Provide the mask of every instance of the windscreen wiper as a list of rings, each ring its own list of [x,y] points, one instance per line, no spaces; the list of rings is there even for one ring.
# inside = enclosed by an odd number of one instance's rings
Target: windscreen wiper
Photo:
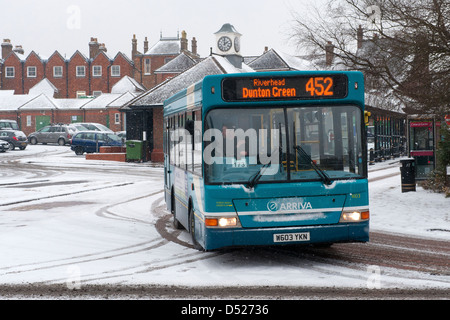
[[[256,185],[263,175],[263,174],[265,171],[270,165],[270,163],[268,163],[261,166],[261,167],[256,174],[253,175],[249,180],[247,187],[250,189],[251,189]]]
[[[324,184],[329,185],[333,184],[332,183],[332,182],[328,175],[318,166],[316,164],[312,159],[310,155],[300,146],[298,145],[299,146],[294,146],[294,150],[295,148],[298,154],[307,159],[312,167],[320,177]]]

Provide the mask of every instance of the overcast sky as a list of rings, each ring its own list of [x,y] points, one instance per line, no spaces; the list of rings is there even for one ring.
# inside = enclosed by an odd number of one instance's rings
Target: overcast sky
[[[32,50],[44,57],[48,57],[56,50],[69,58],[77,49],[88,56],[88,43],[91,37],[98,38],[99,43],[105,43],[109,53],[112,57],[120,51],[131,57],[131,39],[135,33],[138,39],[138,50],[142,52],[144,38],[148,37],[150,47],[158,41],[161,31],[165,38],[175,36],[184,29],[190,42],[193,36],[197,38],[198,50],[202,57],[209,55],[210,47],[214,46],[214,33],[219,30],[224,23],[231,23],[243,35],[241,42],[243,55],[260,55],[266,46],[291,54],[295,53],[295,47],[287,42],[292,19],[291,10],[305,12],[306,8],[318,0],[228,0],[224,1],[208,0],[57,0],[22,0],[18,1],[0,0],[0,41],[10,38],[13,45],[22,45],[27,56]]]

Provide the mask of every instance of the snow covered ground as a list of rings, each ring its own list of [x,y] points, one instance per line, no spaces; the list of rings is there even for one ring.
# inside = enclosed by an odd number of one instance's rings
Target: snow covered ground
[[[450,278],[442,276],[377,267],[377,260],[367,267],[354,267],[331,265],[320,261],[281,256],[263,249],[246,249],[203,253],[177,243],[164,241],[154,226],[166,216],[163,194],[163,168],[149,164],[119,163],[87,160],[76,155],[65,146],[29,146],[25,151],[16,151],[0,154],[0,163],[16,164],[15,170],[6,170],[0,165],[0,283],[7,284],[48,283],[66,283],[68,287],[86,284],[144,284],[194,286],[284,286],[351,287],[367,288],[375,274],[379,288],[421,288],[425,287],[450,288]],[[410,235],[416,237],[450,241],[450,200],[442,195],[428,192],[418,186],[417,192],[401,193],[401,177],[398,175],[370,183],[371,230]],[[369,168],[369,179],[399,173],[399,160],[377,164]],[[189,235],[185,231],[178,236],[179,240],[189,243]],[[172,228],[167,220],[167,228]]]

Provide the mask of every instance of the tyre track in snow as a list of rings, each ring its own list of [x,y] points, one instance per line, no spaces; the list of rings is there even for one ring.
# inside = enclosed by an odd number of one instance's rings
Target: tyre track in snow
[[[120,214],[114,213],[114,207],[140,200],[147,198],[151,198],[162,193],[163,189],[150,194],[122,201],[115,204],[105,206],[97,210],[95,214],[102,218],[112,219],[150,225],[154,225],[161,237],[155,238],[149,241],[115,249],[65,258],[0,268],[0,276],[5,275],[18,274],[74,266],[81,266],[103,260],[112,260],[126,256],[130,256],[158,249],[170,243],[174,243],[186,249],[176,251],[171,255],[155,261],[133,264],[129,266],[104,270],[100,272],[82,274],[80,282],[82,284],[93,282],[103,281],[116,278],[129,277],[135,274],[145,273],[208,259],[221,255],[221,253],[204,253],[193,249],[186,252],[184,250],[193,248],[192,244],[179,239],[178,238],[182,231],[172,229],[170,221],[171,215],[165,211],[165,205],[159,205],[164,198],[160,198],[152,203],[151,214],[159,216],[156,223]],[[38,285],[47,285],[67,282],[68,277],[63,278],[49,279],[35,283]]]
[[[105,207],[99,210],[97,214],[102,217],[154,225],[159,235],[161,236],[159,244],[152,247],[146,251],[157,250],[171,243],[181,246],[181,250],[176,250],[169,256],[170,251],[166,251],[164,258],[155,260],[150,262],[139,263],[128,267],[110,270],[97,274],[92,274],[84,275],[80,282],[84,284],[92,282],[103,281],[115,278],[128,278],[134,275],[139,274],[151,273],[153,271],[184,265],[207,259],[213,258],[223,254],[219,252],[207,253],[201,252],[194,249],[192,244],[178,238],[182,231],[173,229],[170,222],[172,215],[167,213],[165,209],[165,204],[159,205],[165,199],[162,197],[152,203],[150,212],[154,216],[159,217],[155,223],[139,219],[131,218],[122,214],[112,213],[112,209],[115,205]],[[142,199],[146,197],[139,197],[116,204],[119,205]],[[151,194],[148,197],[154,196],[164,192],[164,189]],[[65,279],[57,279],[50,283],[57,283]]]

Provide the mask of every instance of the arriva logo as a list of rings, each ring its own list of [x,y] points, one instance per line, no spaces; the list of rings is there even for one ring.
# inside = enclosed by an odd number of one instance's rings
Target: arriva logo
[[[267,207],[269,211],[274,212],[278,211],[278,207],[279,207],[277,202],[273,201],[269,201],[271,202],[268,202]]]
[[[291,210],[302,210],[313,209],[311,204],[310,202],[296,201],[285,201],[281,200],[275,201],[276,200],[272,200],[268,202],[267,207],[269,211],[273,212]]]

